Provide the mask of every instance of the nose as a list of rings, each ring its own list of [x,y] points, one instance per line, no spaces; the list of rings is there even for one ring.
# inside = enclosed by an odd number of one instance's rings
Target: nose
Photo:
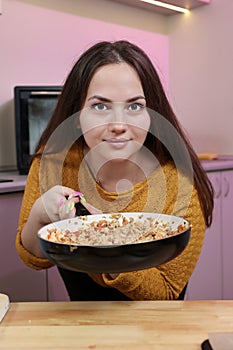
[[[109,127],[109,131],[116,134],[120,134],[124,133],[127,129],[127,125],[126,123],[118,122],[112,122],[111,124],[110,122],[108,129]]]
[[[127,127],[127,118],[125,114],[124,109],[119,105],[120,106],[115,106],[115,107],[112,111],[111,121],[109,123],[109,130],[112,132],[118,133],[122,133],[126,131]]]

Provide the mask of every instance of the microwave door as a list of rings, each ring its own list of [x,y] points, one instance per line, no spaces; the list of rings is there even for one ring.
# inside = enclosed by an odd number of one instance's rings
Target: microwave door
[[[15,121],[16,139],[17,165],[20,174],[27,174],[29,169],[30,159],[34,153],[38,142],[50,119],[56,106],[62,87],[60,86],[16,86],[14,89]]]
[[[28,99],[28,122],[29,144],[29,153],[31,156],[34,152],[39,139],[46,127],[52,115],[57,103],[57,98],[58,94],[54,93],[49,95],[45,93],[41,92],[40,93],[31,93]]]

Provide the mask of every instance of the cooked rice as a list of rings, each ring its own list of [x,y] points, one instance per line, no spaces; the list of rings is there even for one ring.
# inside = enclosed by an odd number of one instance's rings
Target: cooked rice
[[[183,231],[186,229],[185,223],[179,225],[176,229],[172,228],[172,223],[156,220],[152,218],[146,218],[142,221],[143,214],[138,217],[138,219],[134,219],[133,217],[127,218],[122,214],[112,214],[108,219],[103,217],[101,220],[97,221],[87,222],[87,217],[79,217],[79,220],[82,219],[83,223],[82,227],[77,227],[77,230],[63,229],[63,230],[55,228],[48,229],[47,239],[51,241],[66,244],[95,245],[95,246],[118,245],[151,241],[168,237]]]

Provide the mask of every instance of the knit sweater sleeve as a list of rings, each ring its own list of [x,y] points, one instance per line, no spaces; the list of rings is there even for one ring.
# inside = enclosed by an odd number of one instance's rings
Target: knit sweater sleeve
[[[38,270],[46,268],[53,266],[51,262],[44,258],[39,258],[35,256],[25,249],[21,241],[21,233],[24,226],[28,219],[29,214],[34,203],[40,196],[39,175],[39,171],[40,163],[38,158],[35,158],[33,162],[29,172],[25,189],[21,208],[20,213],[18,228],[16,239],[16,249],[18,254],[20,258],[27,266]]]

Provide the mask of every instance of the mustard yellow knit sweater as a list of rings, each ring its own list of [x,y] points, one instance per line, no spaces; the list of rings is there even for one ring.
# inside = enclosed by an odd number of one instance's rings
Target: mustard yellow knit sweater
[[[53,266],[47,259],[38,258],[25,249],[21,242],[21,232],[27,220],[32,206],[37,198],[45,191],[58,183],[84,193],[88,202],[104,212],[128,211],[133,212],[157,212],[182,216],[192,224],[192,231],[190,241],[183,253],[168,263],[152,268],[133,272],[121,273],[117,278],[113,279],[107,274],[88,274],[92,279],[101,285],[110,288],[115,288],[133,300],[168,300],[176,299],[188,281],[194,269],[200,254],[204,238],[205,228],[205,222],[196,190],[187,178],[179,173],[172,162],[167,163],[164,167],[159,167],[145,180],[137,184],[131,189],[119,194],[106,192],[96,183],[83,158],[81,143],[76,143],[62,159],[61,155],[53,155],[45,162],[41,162],[39,158],[34,159],[29,172],[21,209],[16,245],[19,256],[26,265],[35,269],[44,269]]]

